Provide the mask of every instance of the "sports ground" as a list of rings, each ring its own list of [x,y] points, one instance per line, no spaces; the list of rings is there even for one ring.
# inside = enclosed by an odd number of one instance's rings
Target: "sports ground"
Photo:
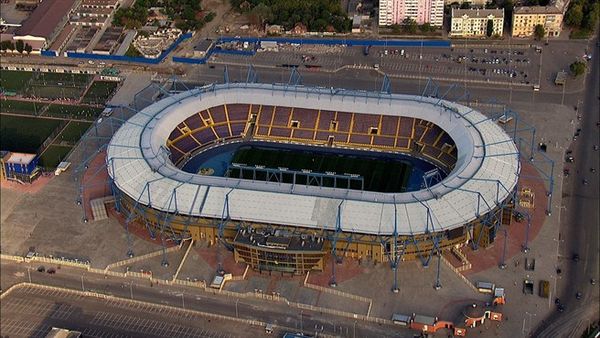
[[[308,175],[296,174],[295,184],[319,184],[326,187],[334,187],[347,188],[349,183],[351,189],[384,192],[400,192],[420,190],[424,172],[436,168],[432,164],[406,155],[379,153],[341,149],[334,150],[326,148],[295,145],[273,144],[262,142],[254,142],[250,144],[239,144],[222,146],[200,154],[184,165],[183,170],[195,173],[204,168],[210,168],[214,170],[213,175],[224,176],[265,181],[268,180],[266,172],[259,170],[253,173],[250,169],[241,171],[231,164],[239,164],[250,167],[256,167],[272,169],[285,168],[290,171],[300,173],[309,171],[313,174],[322,174],[322,180],[309,180]],[[293,183],[294,178],[292,173],[280,175],[283,183]],[[355,176],[351,181],[336,179],[334,183],[333,176],[328,174]]]
[[[5,96],[0,99],[0,122],[1,126],[0,149],[17,152],[36,153],[40,154],[40,166],[52,170],[64,159],[103,110],[103,105],[117,88],[118,82],[94,81],[93,76],[85,74],[49,73],[1,70],[0,75],[0,90]]]

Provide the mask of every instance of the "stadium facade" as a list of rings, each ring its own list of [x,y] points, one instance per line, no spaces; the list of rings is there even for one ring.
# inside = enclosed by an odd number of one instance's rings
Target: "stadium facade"
[[[313,269],[322,270],[326,253],[338,261],[344,257],[390,263],[395,270],[399,261],[420,258],[426,265],[434,254],[470,243],[484,247],[494,242],[497,226],[510,222],[520,170],[519,153],[514,141],[494,120],[467,106],[431,97],[352,91],[330,88],[227,83],[222,85],[211,85],[171,95],[145,108],[126,121],[114,135],[108,146],[106,163],[119,210],[128,215],[127,222],[139,221],[154,235],[176,239],[191,238],[214,244],[220,242],[233,251],[236,261],[248,263],[254,269],[301,274]],[[230,143],[255,141],[345,149],[367,150],[374,153],[407,154],[433,164],[446,175],[439,181],[430,180],[434,172],[423,178],[423,190],[389,193],[346,188],[343,182],[357,179],[350,173],[316,173],[308,171],[289,172],[288,168],[248,168],[268,178],[263,181],[187,173],[180,169],[189,159],[204,151]],[[294,176],[292,183],[281,179],[285,173]],[[323,179],[342,183],[324,187]]]

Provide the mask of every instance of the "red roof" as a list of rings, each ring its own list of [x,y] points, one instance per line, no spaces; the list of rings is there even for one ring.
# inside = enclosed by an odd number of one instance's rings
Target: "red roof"
[[[23,23],[16,33],[17,36],[23,36],[28,35],[50,39],[52,34],[62,20],[70,11],[76,0],[43,0]]]

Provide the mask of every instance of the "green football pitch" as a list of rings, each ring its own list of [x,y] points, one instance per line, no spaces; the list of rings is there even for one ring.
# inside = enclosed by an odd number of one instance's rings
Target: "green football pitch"
[[[364,180],[364,190],[382,192],[401,192],[406,190],[406,186],[412,170],[412,164],[396,159],[357,156],[348,154],[340,154],[313,152],[306,150],[293,150],[273,149],[250,146],[245,146],[237,150],[232,158],[232,163],[242,164],[253,167],[257,165],[275,169],[282,167],[295,171],[310,170],[314,173],[334,172],[339,175],[350,174],[362,176]],[[306,184],[306,176],[298,175],[296,179],[296,184]],[[322,181],[324,186],[333,187],[333,178],[326,178]],[[240,177],[239,169],[232,169],[227,175],[231,177]],[[360,182],[352,180],[350,189],[361,189]],[[255,179],[260,180],[266,180],[266,174],[257,171]],[[292,175],[283,175],[284,183],[292,183]],[[253,179],[251,171],[244,171],[242,178]],[[336,186],[346,188],[348,183],[338,181]]]

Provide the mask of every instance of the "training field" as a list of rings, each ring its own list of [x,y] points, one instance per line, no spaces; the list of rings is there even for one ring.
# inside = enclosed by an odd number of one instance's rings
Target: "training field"
[[[21,71],[14,71],[0,70],[0,85],[3,90],[17,92],[22,92],[25,88],[27,84],[33,76],[33,72]]]
[[[58,127],[61,122],[60,120],[18,116],[0,115],[0,149],[20,152],[35,153],[46,138]]]
[[[55,143],[60,143],[64,142],[72,145],[79,141],[79,140],[91,125],[92,123],[88,122],[78,121],[70,121],[68,125],[64,129],[58,137]]]
[[[0,100],[0,112],[4,112],[13,113],[33,115],[38,115],[39,113],[47,104],[40,103],[31,101],[7,100]]]
[[[118,85],[118,82],[106,81],[95,81],[90,87],[83,98],[81,102],[87,103],[104,104],[114,91]]]
[[[102,112],[103,108],[84,106],[75,105],[71,105],[51,104],[43,115],[48,116],[65,118],[82,119],[94,119]]]
[[[50,98],[65,98],[78,99],[81,95],[93,77],[86,74],[54,73],[48,73],[21,71],[16,71],[0,70],[1,86],[5,91],[13,91],[20,95]]]
[[[39,166],[44,168],[47,170],[52,170],[57,167],[60,162],[65,159],[65,158],[71,150],[73,148],[70,146],[64,146],[60,145],[52,144],[42,153],[40,157]]]
[[[235,152],[232,158],[232,162],[252,166],[263,166],[267,168],[278,168],[283,167],[294,171],[309,170],[315,173],[322,173],[333,172],[339,175],[348,174],[358,175],[364,177],[364,190],[383,192],[398,192],[405,191],[414,165],[410,161],[394,157],[386,157],[375,155],[363,155],[357,156],[351,153],[344,154],[327,152],[321,152],[311,149],[287,149],[251,146],[243,146]],[[326,178],[322,181],[324,186],[333,186],[333,178]],[[296,178],[296,184],[306,184],[306,179],[301,175]],[[239,170],[233,169],[228,175],[232,177],[239,177]],[[352,181],[351,189],[361,189],[359,182]],[[284,176],[284,180],[287,184],[292,182],[292,176]],[[244,178],[252,179],[252,173],[244,171]],[[347,182],[337,182],[338,187],[346,187]],[[256,180],[265,180],[264,175],[257,174]]]

